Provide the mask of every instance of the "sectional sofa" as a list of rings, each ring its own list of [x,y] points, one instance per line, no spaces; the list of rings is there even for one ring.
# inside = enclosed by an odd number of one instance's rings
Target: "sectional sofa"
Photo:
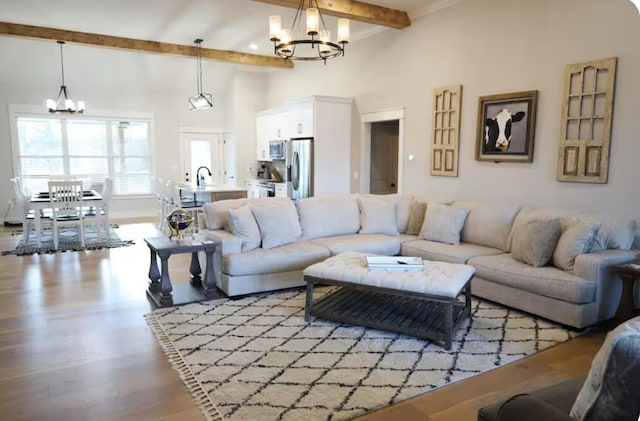
[[[637,220],[558,209],[539,209],[473,201],[454,201],[446,203],[417,196],[400,194],[381,196],[352,194],[337,196],[309,198],[294,202],[286,198],[240,199],[209,203],[204,206],[208,237],[218,245],[214,258],[217,286],[231,297],[304,285],[302,271],[308,266],[345,251],[354,251],[385,255],[419,256],[425,259],[468,264],[477,269],[471,290],[474,295],[577,328],[588,326],[612,317],[615,313],[622,289],[621,280],[611,271],[611,266],[630,261],[640,256],[640,239]]]

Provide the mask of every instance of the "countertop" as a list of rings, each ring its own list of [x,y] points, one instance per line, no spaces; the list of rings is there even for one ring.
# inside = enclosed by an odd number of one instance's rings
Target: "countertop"
[[[237,192],[245,192],[248,190],[243,187],[221,184],[207,184],[203,186],[198,186],[191,184],[180,184],[179,188],[183,190],[192,192],[196,193],[200,192],[207,193]]]

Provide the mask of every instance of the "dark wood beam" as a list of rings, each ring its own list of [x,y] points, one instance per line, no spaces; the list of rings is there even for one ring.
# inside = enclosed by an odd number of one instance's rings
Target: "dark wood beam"
[[[61,29],[0,22],[0,35],[53,40],[60,40],[69,42],[94,46],[151,53],[197,57],[197,48],[194,46],[175,44],[98,34],[65,30]],[[206,48],[201,48],[201,54],[202,58],[248,65],[282,68],[292,68],[293,64],[290,60],[286,60],[280,58],[239,52]]]
[[[317,0],[318,6],[322,13],[329,15],[346,18],[356,21],[365,22],[398,29],[406,28],[411,25],[410,19],[407,13],[403,11],[387,8],[353,0]],[[259,2],[291,8],[297,8],[299,5],[299,0],[253,0]]]

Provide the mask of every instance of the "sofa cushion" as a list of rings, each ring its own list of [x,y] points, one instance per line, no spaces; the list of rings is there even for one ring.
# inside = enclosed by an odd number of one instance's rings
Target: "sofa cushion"
[[[509,286],[543,296],[554,298],[577,304],[590,303],[595,300],[596,282],[578,277],[557,268],[550,266],[536,268],[516,260],[509,254],[499,254],[501,255],[482,256],[471,259],[466,263],[476,268],[476,276],[500,284]]]
[[[452,245],[444,243],[424,240],[415,240],[403,242],[401,248],[401,255],[406,256],[418,256],[428,260],[441,261],[453,263],[465,263],[471,258],[478,256],[498,254],[502,254],[502,250],[468,243],[461,243],[457,245]]]
[[[360,228],[359,211],[357,200],[355,195],[341,195],[339,196],[327,196],[306,198],[298,201],[296,205],[298,210],[299,219],[302,229],[302,238],[309,239],[341,235],[353,234],[357,233]]]
[[[420,231],[419,238],[426,240],[435,241],[457,245],[460,241],[460,232],[463,226],[468,213],[467,209],[458,207],[440,204],[429,204],[426,209],[425,220]]]
[[[546,265],[552,256],[561,233],[562,226],[559,219],[551,219],[549,220],[532,220],[525,223],[521,231],[515,236],[512,249],[512,258],[528,264],[534,267],[540,267]]]
[[[493,204],[470,201],[454,201],[452,205],[464,208],[469,209],[469,214],[466,219],[464,226],[461,233],[461,241],[500,249],[505,252],[508,251],[508,239],[514,220],[521,207],[515,205]]]
[[[288,198],[281,197],[277,198],[260,198],[242,199],[222,200],[203,204],[203,210],[205,214],[205,218],[207,229],[212,230],[222,229],[229,230],[228,217],[228,211],[232,209],[236,209],[248,203],[251,207],[263,206],[268,206],[276,204],[289,203],[290,207],[288,212],[292,212],[292,225],[295,231],[297,223],[298,226],[297,231],[301,232],[297,218],[296,210],[292,200]]]
[[[578,222],[566,227],[562,232],[558,241],[552,257],[553,265],[566,271],[573,271],[576,257],[581,254],[589,253],[592,249],[597,237],[598,225],[584,222]]]
[[[325,247],[331,251],[331,255],[336,255],[348,251],[386,255],[398,255],[400,251],[401,241],[397,236],[392,236],[373,234],[354,234],[352,235],[346,235],[320,238],[311,240],[313,243]]]
[[[379,195],[371,194],[360,195],[364,198],[375,198],[397,204],[396,207],[397,228],[399,233],[406,233],[410,210],[413,199],[413,195],[396,193],[394,194]]]
[[[559,219],[564,224],[569,223],[576,218],[576,212],[564,209],[548,208],[524,208],[519,211],[514,220],[511,231],[508,238],[508,246],[507,251],[511,251],[512,249],[514,239],[522,230],[527,222],[532,220],[553,219]]]
[[[228,210],[228,221],[230,228],[230,232],[242,240],[242,251],[249,251],[255,249],[261,245],[261,234],[255,218],[249,205],[246,204],[235,209]]]
[[[413,235],[417,235],[420,233],[424,220],[427,207],[427,202],[419,200],[413,200],[411,204],[408,222],[407,227],[406,234]]]
[[[259,228],[262,241],[262,248],[267,249],[281,246],[287,244],[292,243],[296,238],[288,211],[286,205],[275,205],[273,206],[253,207],[252,211]],[[229,213],[231,219],[231,210]]]
[[[299,239],[294,242],[283,246],[269,249],[258,248],[251,251],[231,254],[224,256],[222,260],[222,272],[228,275],[233,276],[262,274],[301,270],[312,264],[323,260],[329,257],[330,253],[328,249],[319,245],[303,240]]]
[[[620,325],[608,333],[604,342],[593,361],[586,380],[581,389],[570,412],[571,418],[582,421],[593,421],[636,420],[640,412],[640,402],[638,395],[640,388],[640,317],[636,317]]]
[[[358,202],[360,213],[360,228],[359,233],[364,234],[374,234],[399,235],[397,224],[397,203],[387,200],[381,200],[377,198],[363,197],[359,197]]]
[[[594,245],[593,249],[594,251],[610,249],[628,250],[632,248],[635,239],[637,226],[637,221],[629,218],[620,218],[612,217],[607,215],[590,213],[581,213],[575,216],[577,221],[598,224],[600,227],[598,231],[597,241]]]

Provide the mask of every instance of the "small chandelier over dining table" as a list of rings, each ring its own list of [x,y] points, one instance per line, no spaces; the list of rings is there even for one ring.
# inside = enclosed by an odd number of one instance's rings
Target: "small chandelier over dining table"
[[[65,83],[63,52],[63,46],[66,42],[58,40],[57,42],[60,47],[61,73],[62,84],[60,87],[58,95],[56,100],[50,99],[46,99],[46,105],[49,112],[54,113],[83,113],[85,110],[85,105],[84,101],[77,101],[77,104],[73,101]]]
[[[270,39],[274,44],[274,54],[287,60],[323,60],[326,65],[326,59],[344,56],[344,49],[349,40],[349,20],[344,18],[338,19],[338,31],[337,42],[332,42],[330,38],[330,32],[327,28],[322,15],[319,10],[317,0],[308,0],[308,6],[306,10],[306,34],[311,38],[302,38],[302,17],[305,0],[300,1],[291,29],[283,29],[280,16],[269,16]]]

